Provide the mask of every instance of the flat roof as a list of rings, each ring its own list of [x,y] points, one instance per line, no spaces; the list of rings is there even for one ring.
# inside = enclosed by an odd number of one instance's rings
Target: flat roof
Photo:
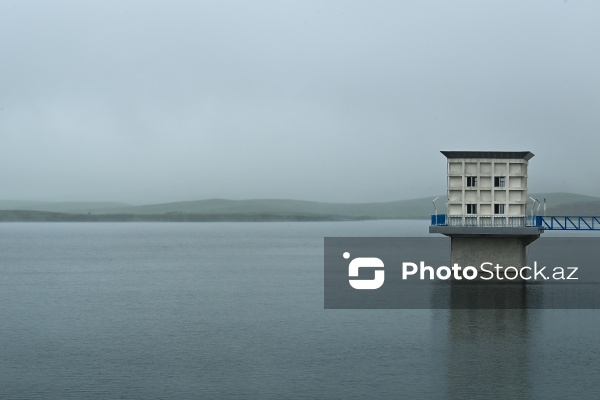
[[[442,151],[440,152],[448,158],[479,158],[502,159],[521,159],[528,160],[532,158],[534,154],[528,151]]]

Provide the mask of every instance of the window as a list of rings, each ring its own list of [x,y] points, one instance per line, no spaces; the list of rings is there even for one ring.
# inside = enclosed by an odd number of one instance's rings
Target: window
[[[494,177],[494,186],[497,187],[505,187],[505,177],[503,176],[496,176],[498,177]]]
[[[503,204],[495,204],[494,207],[494,214],[504,214],[505,212],[505,205]]]
[[[466,177],[466,186],[469,187],[476,187],[477,185],[477,177],[469,176],[470,177]]]
[[[469,214],[477,214],[477,205],[475,204],[466,204],[466,213]]]

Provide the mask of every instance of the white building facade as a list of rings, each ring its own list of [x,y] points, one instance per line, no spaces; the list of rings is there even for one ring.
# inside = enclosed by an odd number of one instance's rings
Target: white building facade
[[[534,155],[530,152],[484,152],[462,151],[441,151],[447,158],[447,225],[452,226],[523,227],[527,225],[527,204],[528,200],[527,185],[527,178],[528,162]]]

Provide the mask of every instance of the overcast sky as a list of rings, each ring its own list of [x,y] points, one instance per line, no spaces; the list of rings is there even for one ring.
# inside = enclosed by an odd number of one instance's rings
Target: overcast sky
[[[306,1],[122,1],[0,1],[0,199],[118,201],[144,203],[217,198],[286,198],[342,202],[385,201],[436,195],[445,192],[445,160],[439,150],[530,150],[536,155],[530,162],[529,191],[568,191],[600,196],[600,1]]]

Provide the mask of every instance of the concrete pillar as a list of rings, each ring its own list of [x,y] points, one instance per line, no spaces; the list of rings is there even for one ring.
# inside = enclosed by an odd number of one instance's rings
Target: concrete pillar
[[[451,236],[451,263],[457,263],[461,266],[473,266],[479,268],[483,262],[493,263],[494,265],[499,264],[504,267],[512,266],[516,268],[520,268],[527,265],[527,257],[526,246],[535,240],[538,236],[527,235],[529,236],[481,237],[459,236]]]

